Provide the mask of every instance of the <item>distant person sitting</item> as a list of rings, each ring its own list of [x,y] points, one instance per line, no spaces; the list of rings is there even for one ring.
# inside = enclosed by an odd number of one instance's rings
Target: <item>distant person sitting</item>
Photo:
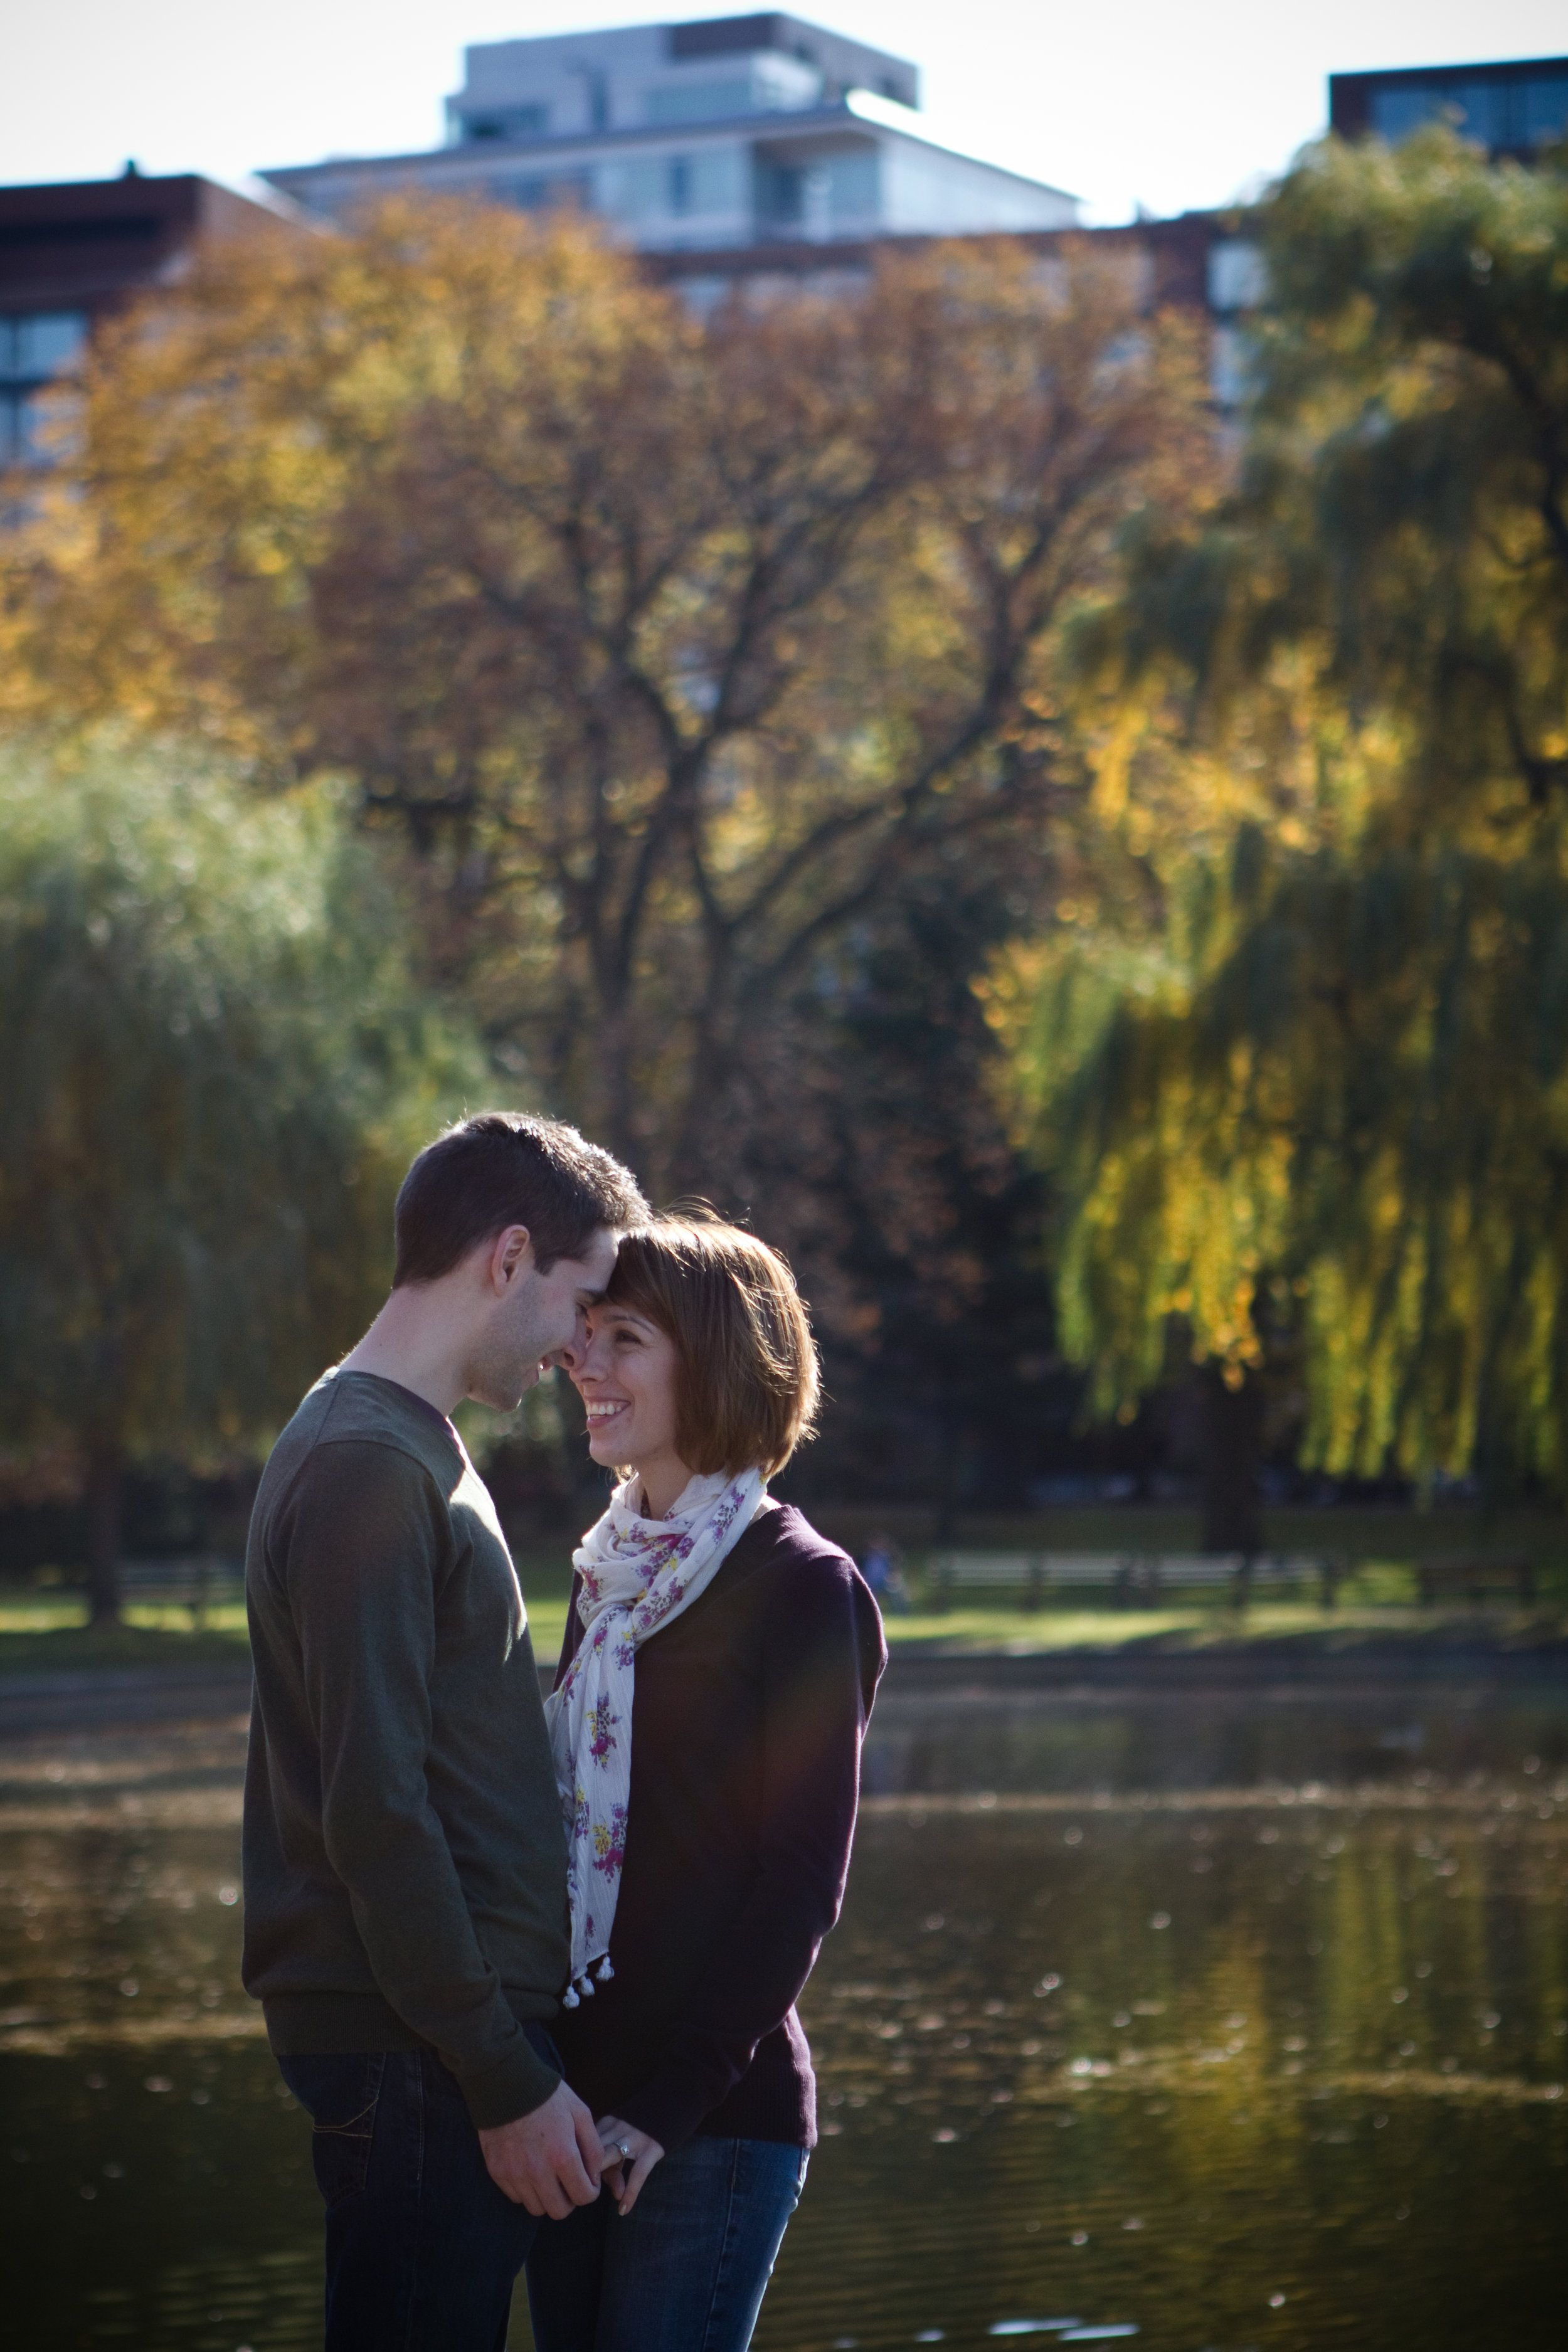
[[[883,1532],[872,1536],[861,1569],[861,1573],[884,1613],[905,1614],[910,1612],[910,1602],[899,1550],[891,1537]]]

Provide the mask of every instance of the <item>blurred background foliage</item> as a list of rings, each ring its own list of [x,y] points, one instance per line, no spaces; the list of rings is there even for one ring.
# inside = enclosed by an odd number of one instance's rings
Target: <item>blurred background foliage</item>
[[[563,1112],[626,1156],[658,1198],[700,1192],[787,1247],[819,1317],[836,1406],[800,1489],[1004,1507],[1084,1464],[1144,1479],[1185,1427],[1217,1542],[1248,1536],[1260,1455],[1364,1480],[1464,1476],[1557,1496],[1563,1482],[1563,783],[1568,781],[1568,171],[1494,166],[1441,129],[1398,150],[1314,148],[1256,213],[1268,270],[1240,417],[1215,415],[1193,321],[1142,315],[1083,248],[1045,269],[1002,241],[887,259],[863,299],[727,307],[701,322],[575,225],[399,201],[347,235],[222,257],[100,343],[62,432],[59,467],[0,546],[0,725],[5,726],[5,1314],[26,1340],[3,1424],[18,1475],[68,1437],[72,1459],[244,1454],[370,1313],[386,1272],[389,1191],[408,1148],[460,1101],[499,1097]],[[558,1418],[538,1407],[514,1458],[520,1500],[570,1508]]]
[[[86,1492],[95,1612],[112,1613],[126,1465],[168,1459],[214,1471],[252,1456],[383,1294],[390,1204],[409,1153],[484,1072],[473,1038],[412,982],[400,908],[326,786],[267,800],[242,773],[174,746],[133,745],[100,736],[64,751],[11,745],[0,765],[0,1388],[1,1468],[16,1486]]]

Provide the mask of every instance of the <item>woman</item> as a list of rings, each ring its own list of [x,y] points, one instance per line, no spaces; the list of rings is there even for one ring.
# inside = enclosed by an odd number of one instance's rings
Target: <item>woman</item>
[[[744,2352],[816,2138],[815,2077],[795,2003],[841,1903],[857,1801],[859,1745],[886,1654],[876,1605],[848,1558],[765,1490],[814,1422],[819,1380],[808,1321],[786,1265],[752,1235],[723,1224],[662,1222],[623,1241],[611,1285],[566,1365],[587,1409],[590,1453],[622,1474],[608,1507],[575,1553],[572,1607],[550,1718],[569,1838],[574,1983],[555,2031],[568,2081],[595,2111],[610,2167],[600,2201],[542,2230],[527,2269],[538,2352]]]

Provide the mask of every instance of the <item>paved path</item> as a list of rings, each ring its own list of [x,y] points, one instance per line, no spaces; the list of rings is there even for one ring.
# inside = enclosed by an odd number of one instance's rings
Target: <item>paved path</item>
[[[249,1707],[250,1676],[248,1666],[202,1665],[94,1669],[68,1673],[0,1675],[0,1738],[47,1730],[95,1727],[105,1724],[204,1719],[246,1713]]]
[[[1435,1683],[1514,1685],[1522,1682],[1568,1684],[1568,1641],[1506,1650],[1493,1647],[1386,1643],[1336,1648],[1276,1643],[1165,1652],[1136,1645],[1014,1653],[894,1646],[885,1687],[904,1696],[984,1685],[998,1692],[1055,1688],[1128,1689],[1177,1694],[1300,1686],[1330,1690]]]
[[[1389,1643],[1338,1649],[1275,1644],[1174,1652],[1131,1648],[1003,1653],[895,1646],[885,1689],[904,1698],[963,1691],[1120,1690],[1191,1694],[1289,1687],[1352,1691],[1433,1683],[1514,1687],[1529,1683],[1568,1688],[1568,1642],[1512,1650]],[[243,1715],[249,1706],[249,1668],[208,1664],[0,1675],[0,1738],[117,1724],[207,1720]]]

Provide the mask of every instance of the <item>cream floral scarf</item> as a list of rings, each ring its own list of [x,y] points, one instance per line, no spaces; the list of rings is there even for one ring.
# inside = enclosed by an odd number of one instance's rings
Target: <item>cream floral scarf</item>
[[[699,1598],[752,1518],[765,1493],[762,1473],[752,1468],[732,1478],[723,1474],[692,1479],[663,1519],[644,1517],[635,1507],[642,1493],[635,1472],[615,1489],[606,1513],[587,1531],[573,1559],[582,1580],[577,1606],[585,1632],[564,1677],[545,1706],[567,1836],[572,1953],[568,2008],[593,1991],[592,1969],[603,1982],[612,1975],[608,1949],[626,1850],[636,1655],[641,1643]]]

